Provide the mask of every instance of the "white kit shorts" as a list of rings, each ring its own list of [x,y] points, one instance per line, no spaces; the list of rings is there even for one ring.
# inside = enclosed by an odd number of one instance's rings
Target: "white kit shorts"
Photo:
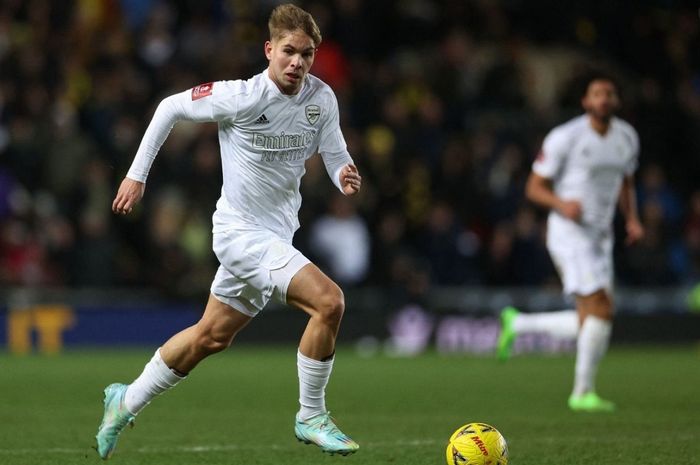
[[[288,286],[296,273],[311,261],[287,242],[270,232],[257,230],[230,230],[213,234],[213,249],[220,263],[211,287],[211,293],[220,301],[251,317],[257,315],[272,298],[285,304]]]
[[[612,253],[613,249],[613,237],[611,231],[589,230],[578,226],[564,227],[557,227],[550,222],[547,233],[547,247],[553,262],[561,279],[564,293],[572,295],[586,296],[600,290],[613,291],[614,273]]]

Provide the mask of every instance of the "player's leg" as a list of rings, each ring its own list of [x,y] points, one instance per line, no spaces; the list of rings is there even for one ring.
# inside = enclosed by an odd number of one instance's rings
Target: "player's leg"
[[[612,298],[613,278],[612,253],[613,241],[610,232],[601,236],[587,237],[583,247],[577,250],[572,263],[576,266],[577,276],[570,284],[570,292],[576,295],[576,302],[581,324],[577,344],[574,388],[569,400],[569,405],[573,410],[594,411],[612,411],[615,407],[613,403],[602,399],[596,394],[595,383],[599,365],[607,350],[611,336],[614,307]]]
[[[325,388],[331,373],[334,360],[335,342],[344,309],[344,298],[341,289],[313,264],[309,263],[300,270],[292,279],[287,291],[287,303],[305,311],[310,317],[299,344],[298,359],[300,386],[300,406],[299,417],[304,420],[325,412]]]
[[[569,399],[569,405],[573,410],[594,411],[614,411],[614,403],[602,399],[596,394],[595,381],[599,365],[608,348],[612,327],[613,303],[608,291],[601,289],[589,295],[583,296],[577,296],[576,301],[582,323],[577,343],[574,389]]]
[[[514,343],[518,335],[530,333],[544,333],[558,339],[575,339],[578,332],[579,318],[576,310],[572,309],[548,312],[528,313],[523,313],[514,307],[508,306],[503,309],[500,315],[501,330],[497,344],[497,355],[499,359],[504,360],[510,358]]]
[[[104,459],[108,459],[115,449],[119,435],[127,424],[133,423],[135,417],[155,396],[172,388],[181,380],[204,358],[228,347],[237,333],[249,322],[252,317],[235,310],[230,306],[210,295],[204,314],[196,324],[176,334],[157,350],[140,375],[130,385],[115,383],[105,388],[104,415],[96,436],[98,453]]]
[[[203,316],[196,324],[180,332],[167,341],[160,349],[162,359],[170,369],[184,375],[188,374],[199,362],[208,356],[220,352],[230,346],[236,334],[250,322],[252,316],[225,303],[210,294],[208,302]]]
[[[567,309],[563,310],[533,313],[524,313],[518,312],[513,319],[512,323],[512,327],[514,334],[537,333],[545,333],[557,339],[576,339],[579,327],[579,318],[576,309]]]
[[[325,389],[333,368],[335,349],[335,342],[344,310],[344,297],[340,288],[317,267],[309,262],[294,275],[286,290],[286,302],[290,305],[304,310],[310,317],[300,342],[297,361],[300,391],[300,409],[296,417],[295,432],[298,439],[307,443],[316,443],[324,452],[346,454],[355,452],[359,447],[353,440],[339,430],[329,415],[325,403]]]
[[[299,351],[307,357],[317,360],[327,360],[332,359],[335,349],[335,342],[344,310],[344,297],[341,289],[314,264],[309,263],[295,274],[288,287],[286,298],[288,304],[303,310],[311,317],[300,341]]]
[[[505,307],[500,315],[501,331],[497,345],[497,355],[500,360],[507,360],[511,355],[513,346],[518,334],[522,334],[530,332],[544,332],[561,339],[576,338],[579,327],[579,318],[576,310],[570,309],[560,311],[526,314],[519,312],[515,307]],[[558,273],[563,285],[565,294],[572,294],[579,284],[580,276],[578,261],[579,252],[574,248],[570,246],[566,236],[557,231],[556,228],[548,228],[547,247],[551,259]]]

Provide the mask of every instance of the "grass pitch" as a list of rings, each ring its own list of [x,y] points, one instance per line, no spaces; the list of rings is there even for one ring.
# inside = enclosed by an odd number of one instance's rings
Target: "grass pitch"
[[[360,451],[351,457],[328,456],[295,440],[292,428],[297,399],[296,348],[240,346],[207,360],[174,390],[158,398],[138,416],[135,428],[126,430],[110,463],[117,465],[273,465],[303,465],[341,463],[351,465],[414,465],[445,464],[444,449],[448,437],[458,427],[473,420],[494,424],[508,440],[511,465],[644,464],[700,464],[700,349],[696,347],[666,348],[613,348],[600,369],[599,393],[619,403],[615,414],[572,414],[565,406],[572,379],[573,356],[518,357],[504,364],[489,358],[428,354],[408,360],[383,357],[361,358],[349,347],[340,347],[328,394],[328,405],[341,427],[362,445]],[[113,381],[131,381],[150,357],[152,350],[72,351],[56,357],[0,355],[0,464],[25,465],[102,464],[92,446],[102,411],[102,388]]]

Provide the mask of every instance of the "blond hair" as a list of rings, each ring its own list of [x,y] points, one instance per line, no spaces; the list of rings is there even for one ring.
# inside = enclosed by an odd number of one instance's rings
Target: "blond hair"
[[[268,26],[271,40],[279,39],[287,32],[300,30],[307,34],[314,42],[315,47],[319,46],[322,40],[320,31],[312,15],[306,11],[292,4],[282,4],[273,9],[268,22]]]

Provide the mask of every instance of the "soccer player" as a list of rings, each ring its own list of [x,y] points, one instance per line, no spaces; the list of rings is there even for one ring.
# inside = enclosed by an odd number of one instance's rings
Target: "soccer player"
[[[223,173],[222,193],[213,216],[213,249],[220,262],[202,318],[197,323],[173,336],[158,349],[137,378],[130,384],[111,384],[105,390],[104,415],[96,437],[98,454],[107,460],[114,451],[120,433],[155,396],[170,389],[182,380],[206,357],[229,347],[237,333],[273,299],[304,310],[310,317],[299,344],[297,358],[300,396],[294,431],[298,440],[318,445],[324,452],[346,454],[356,452],[358,444],[339,430],[325,408],[325,389],[333,367],[336,337],[344,310],[344,298],[341,289],[292,245],[293,234],[298,227],[298,211],[301,201],[299,187],[306,160],[318,151],[333,182],[346,195],[354,195],[361,189],[361,177],[348,152],[339,125],[339,113],[336,98],[330,87],[309,73],[322,36],[312,16],[294,5],[284,3],[273,10],[268,22],[270,39],[263,45],[269,68],[247,80],[223,81],[204,84],[166,98],[158,106],[127,174],[120,186],[112,205],[114,213],[127,215],[142,198],[148,173],[159,149],[177,121],[218,121]]]
[[[509,306],[501,314],[502,329],[498,342],[497,353],[500,359],[508,359],[517,334],[539,330],[557,337],[578,337],[574,386],[567,405],[574,411],[613,411],[613,403],[598,396],[594,385],[598,366],[607,349],[611,333],[613,313],[613,267],[612,258],[613,240],[612,223],[617,203],[625,217],[626,244],[633,244],[643,238],[644,230],[639,220],[635,199],[634,178],[639,148],[638,136],[632,125],[613,115],[620,105],[617,84],[609,77],[597,73],[588,80],[581,102],[585,113],[553,129],[546,137],[534,163],[526,187],[527,199],[550,210],[547,225],[547,248],[562,280],[564,292],[575,297],[576,310],[546,313],[524,314]]]

